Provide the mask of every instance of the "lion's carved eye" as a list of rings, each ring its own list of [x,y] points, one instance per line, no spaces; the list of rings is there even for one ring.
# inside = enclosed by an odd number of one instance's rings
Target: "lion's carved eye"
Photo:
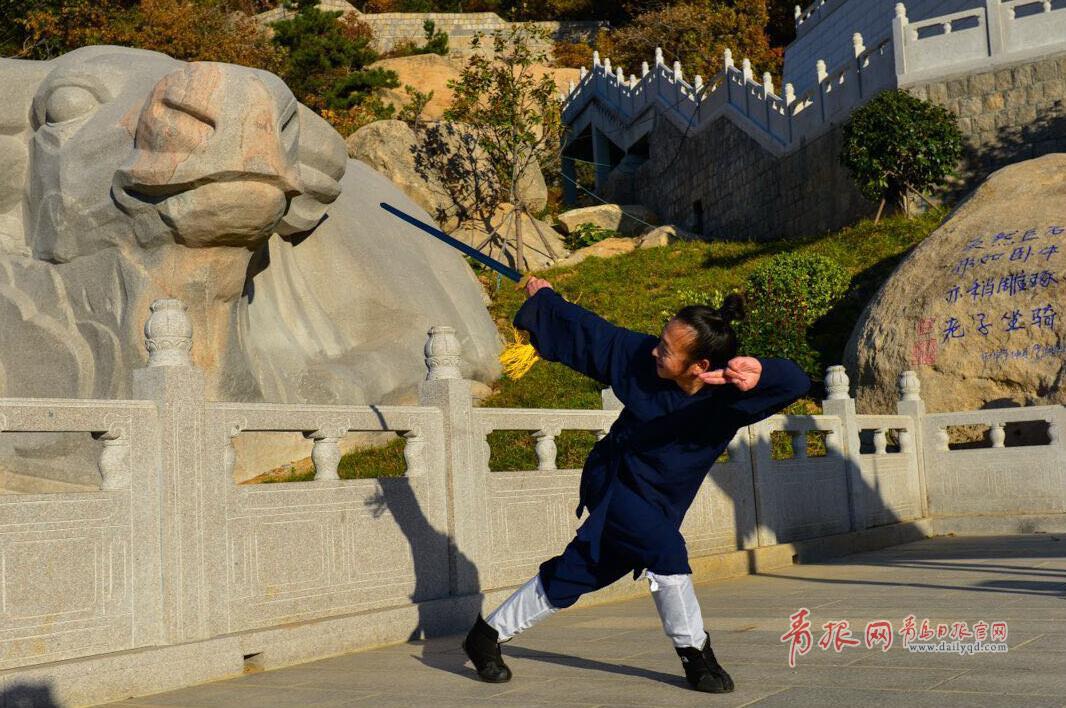
[[[98,99],[90,90],[77,86],[62,86],[53,90],[48,96],[45,106],[45,121],[49,124],[55,124],[64,123],[84,116],[96,109],[99,105]]]

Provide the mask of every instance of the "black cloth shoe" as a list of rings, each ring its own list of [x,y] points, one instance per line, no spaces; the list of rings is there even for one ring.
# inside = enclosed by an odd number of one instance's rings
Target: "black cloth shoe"
[[[512,676],[511,672],[504,662],[498,641],[499,634],[493,627],[487,624],[480,614],[462,644],[462,648],[474,665],[480,679],[487,682],[498,683],[509,681]]]
[[[682,661],[688,683],[696,690],[714,693],[725,693],[734,691],[734,683],[730,676],[718,663],[710,646],[708,636],[702,649],[692,647],[674,648]]]

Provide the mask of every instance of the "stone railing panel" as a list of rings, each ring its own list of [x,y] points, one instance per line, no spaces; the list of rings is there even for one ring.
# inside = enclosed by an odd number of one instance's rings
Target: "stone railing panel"
[[[922,490],[919,478],[918,455],[915,442],[915,422],[911,417],[903,415],[887,416],[858,415],[855,421],[860,434],[867,431],[872,432],[873,451],[867,452],[859,451],[859,458],[866,496],[863,505],[862,527],[871,527],[922,517]],[[888,432],[894,433],[898,449],[888,451]]]
[[[907,72],[926,72],[933,68],[948,69],[954,65],[980,61],[990,56],[986,10],[982,7],[938,17],[923,21],[907,24],[903,39],[906,55]]]
[[[768,545],[845,532],[851,528],[848,478],[841,422],[836,416],[793,416],[775,415],[749,427],[751,440],[758,525],[759,545]],[[825,431],[827,455],[820,457],[808,457],[804,454],[781,460],[773,460],[771,450],[771,432],[777,430],[802,434],[812,431]],[[802,448],[794,442],[794,453]]]
[[[226,481],[225,514],[227,570],[227,632],[246,630],[445,597],[449,594],[449,552],[443,429],[440,409],[387,406],[349,407],[210,403],[208,421],[218,472]],[[331,467],[325,476],[321,468],[312,482],[234,485],[232,439],[242,432],[302,432],[315,441],[314,464],[324,461]],[[349,432],[390,431],[404,433],[407,473],[401,478],[339,480],[336,475],[337,441]]]
[[[28,399],[0,399],[0,433],[79,432],[104,440],[100,460],[102,478],[101,491],[46,494],[16,494],[0,496],[0,595],[0,670],[130,649],[160,642],[163,636],[159,582],[160,568],[157,425],[155,407],[150,402]]]
[[[1003,33],[1004,49],[1008,52],[1025,52],[1051,46],[1061,46],[1066,39],[1066,6],[1059,1],[1041,0],[1006,0],[999,5],[1001,14],[1001,25]]]
[[[927,414],[922,420],[930,509],[931,514],[1026,513],[1060,513],[1066,510],[1066,457],[1061,434],[1066,420],[1066,412],[1060,406],[1035,406],[950,413]],[[1010,423],[1047,422],[1050,444],[1005,446],[1004,426]],[[949,426],[988,425],[991,446],[966,449],[949,449]]]
[[[690,555],[695,557],[756,547],[758,543],[756,508],[749,435],[747,429],[740,429],[727,448],[728,461],[718,461],[711,469],[686,515],[681,528]]]
[[[543,561],[561,551],[581,523],[574,513],[578,502],[580,470],[557,470],[555,439],[564,430],[583,430],[595,432],[599,439],[607,433],[619,411],[481,408],[472,410],[477,441],[473,467],[468,473],[475,476],[482,493],[475,498],[457,499],[456,514],[487,514],[487,527],[479,531],[488,541],[477,546],[482,556],[472,559],[478,567],[480,588],[487,590],[520,584],[532,576]],[[489,472],[489,434],[496,430],[530,431],[537,441],[538,470]]]

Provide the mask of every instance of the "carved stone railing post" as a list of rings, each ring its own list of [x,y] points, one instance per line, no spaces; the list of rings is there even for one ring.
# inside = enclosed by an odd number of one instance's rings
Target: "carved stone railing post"
[[[533,436],[536,441],[535,445],[535,449],[538,461],[538,471],[552,471],[557,469],[556,463],[557,451],[556,438],[560,431],[556,428],[544,428],[533,433]]]
[[[904,4],[900,2],[895,5],[895,9],[892,27],[892,36],[895,67],[895,72],[898,80],[907,73],[908,63],[906,53],[910,43],[907,36],[908,20]]]
[[[988,50],[990,56],[995,57],[1005,53],[1005,25],[1014,18],[1009,17],[1007,13],[1013,14],[1014,7],[1004,6],[1000,0],[984,0],[985,5],[987,28],[987,35],[989,42]]]
[[[750,452],[754,510],[754,523],[755,529],[754,538],[747,538],[757,546],[767,546],[774,545],[778,542],[773,515],[776,510],[766,502],[771,489],[773,475],[772,440],[768,423],[764,419],[748,426],[743,431],[746,435]]]
[[[234,484],[233,476],[223,473],[228,461],[224,441],[228,431],[207,429],[205,380],[203,372],[193,364],[194,332],[185,304],[173,298],[154,300],[144,327],[147,366],[133,371],[133,396],[156,402],[159,423],[158,470],[137,469],[133,485],[155,473],[159,490],[161,517],[159,535],[161,550],[163,641],[176,643],[204,639],[227,631],[226,588],[228,570],[226,566],[225,500],[228,486]],[[118,452],[108,451],[105,437],[105,468],[113,465]]]
[[[426,380],[453,379],[461,379],[461,347],[453,327],[447,326],[436,326],[429,330],[428,337],[424,350],[425,359],[428,371]]]
[[[167,366],[191,366],[192,327],[186,313],[187,307],[182,301],[175,299],[161,299],[153,302],[150,306],[151,313],[144,326],[146,348],[149,353],[148,367]]]
[[[609,387],[605,389],[601,389],[601,408],[604,410],[621,410],[625,407],[622,402],[614,393],[612,388]]]
[[[828,398],[822,401],[823,414],[839,417],[841,427],[841,438],[839,442],[839,450],[844,458],[848,492],[850,528],[855,531],[865,528],[865,524],[868,490],[873,488],[872,480],[864,479],[860,458],[860,440],[854,400],[850,397],[849,390],[850,383],[845,368],[840,365],[829,366],[824,380]]]
[[[924,518],[929,515],[926,475],[927,464],[926,457],[926,432],[924,428],[925,404],[921,397],[921,385],[916,371],[906,370],[900,374],[897,384],[898,393],[897,414],[912,418],[913,440],[913,456],[917,469],[921,513]],[[944,430],[943,450],[947,450],[947,436]],[[901,434],[901,452],[907,452],[903,447],[903,439]]]
[[[849,379],[844,368],[841,364],[828,367],[825,379],[825,384],[828,395],[827,400],[850,400],[849,387]]]
[[[305,437],[314,441],[311,457],[315,467],[314,481],[331,481],[339,479],[338,466],[342,456],[339,445],[339,441],[347,431],[343,428],[333,426],[303,433]]]
[[[482,428],[475,420],[470,383],[461,376],[461,347],[452,327],[438,326],[430,329],[425,350],[427,377],[419,386],[419,405],[438,408],[441,412],[445,444],[443,482],[447,499],[447,518],[453,520],[449,585],[453,596],[478,592],[478,566],[489,561],[489,542],[484,530],[487,526],[488,448]],[[415,461],[406,457],[408,447],[414,455],[418,448],[419,439],[406,436],[405,460],[409,466]],[[472,562],[458,563],[456,551]],[[427,472],[437,474],[435,469]]]

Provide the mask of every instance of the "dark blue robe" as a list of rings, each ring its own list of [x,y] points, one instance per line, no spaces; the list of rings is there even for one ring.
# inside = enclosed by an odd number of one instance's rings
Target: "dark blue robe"
[[[809,392],[810,377],[790,359],[758,357],[763,369],[756,387],[744,393],[731,384],[705,385],[690,396],[670,380],[658,377],[652,351],[660,337],[624,329],[565,299],[546,286],[525,301],[516,314],[512,323],[530,334],[530,341],[542,358],[564,364],[612,389],[625,406],[607,435],[595,444],[584,463],[577,516],[586,508],[591,512],[564,553],[544,563],[540,575],[550,601],[556,608],[571,605],[580,594],[607,585],[631,570],[637,575],[643,569],[662,574],[691,573],[679,526],[711,467],[740,428],[773,414]]]

